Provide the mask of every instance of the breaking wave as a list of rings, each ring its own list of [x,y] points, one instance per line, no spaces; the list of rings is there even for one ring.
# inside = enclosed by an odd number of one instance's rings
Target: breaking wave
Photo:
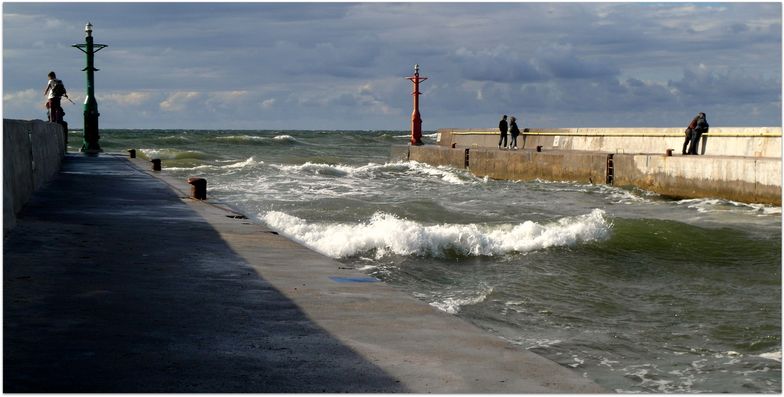
[[[362,178],[375,177],[389,173],[403,173],[409,175],[417,175],[425,177],[431,177],[449,184],[463,185],[468,181],[478,181],[481,180],[465,172],[459,171],[453,168],[442,166],[434,166],[414,161],[401,161],[382,164],[372,163],[360,166],[306,162],[300,165],[271,165],[284,172],[341,177],[348,176]]]
[[[201,160],[210,158],[211,156],[204,152],[192,150],[183,150],[169,149],[163,148],[165,149],[140,149],[140,152],[147,158],[151,159],[172,160],[195,159]]]
[[[606,239],[612,226],[605,218],[605,211],[595,208],[591,213],[575,217],[567,217],[551,223],[544,224],[528,221],[514,225],[447,224],[433,225],[424,225],[418,222],[399,218],[391,214],[376,212],[368,221],[360,223],[310,223],[300,218],[281,212],[273,211],[263,214],[260,218],[275,230],[325,255],[335,258],[342,258],[375,251],[376,259],[392,254],[406,256],[410,255],[436,257],[473,256],[487,256],[502,255],[517,252],[526,252],[558,246],[570,246],[582,242]]]
[[[272,137],[252,135],[228,135],[224,136],[217,136],[212,139],[219,142],[244,144],[267,145],[296,144],[301,143],[297,139],[290,135],[279,135]]]

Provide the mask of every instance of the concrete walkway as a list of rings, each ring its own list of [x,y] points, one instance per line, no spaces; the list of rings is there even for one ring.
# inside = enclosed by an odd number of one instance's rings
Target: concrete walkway
[[[18,223],[4,242],[4,324],[4,392],[303,392],[528,393],[548,392],[573,393],[605,391],[577,373],[502,340],[380,282],[367,282],[369,277],[292,242],[217,205],[186,199],[184,181],[152,177],[147,165],[113,155],[90,157],[70,154],[56,179],[35,194],[18,218]]]

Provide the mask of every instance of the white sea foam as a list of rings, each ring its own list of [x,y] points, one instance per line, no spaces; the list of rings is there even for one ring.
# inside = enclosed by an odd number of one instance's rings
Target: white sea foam
[[[461,175],[470,180],[478,181],[479,179],[449,167],[440,166],[436,167],[414,161],[406,162],[401,161],[382,164],[372,163],[357,166],[353,165],[316,163],[309,162],[299,165],[272,165],[283,172],[323,175],[341,177],[347,176],[359,178],[366,178],[391,173],[402,173],[415,176],[431,177],[449,184],[461,185],[466,183],[465,179],[461,179]]]
[[[764,353],[759,355],[759,357],[780,362],[781,362],[782,356],[782,352],[780,351],[776,351],[774,352]]]
[[[164,149],[152,148],[143,148],[138,150],[148,158],[153,159],[170,160],[177,159],[192,158],[197,159],[207,157],[203,152],[171,149],[162,148]]]
[[[237,162],[233,162],[229,164],[221,165],[206,164],[190,167],[166,167],[167,171],[178,171],[201,170],[210,170],[233,169],[239,169],[248,167],[252,167],[265,163],[262,161],[257,161],[252,157],[245,160]]]
[[[770,206],[762,204],[748,203],[743,203],[729,200],[709,198],[705,199],[686,199],[678,201],[677,204],[681,205],[685,205],[689,208],[694,209],[701,213],[722,212],[737,212],[756,213],[761,216],[770,215],[780,215],[782,206]]]
[[[262,161],[256,161],[253,156],[247,159],[247,160],[234,163],[222,166],[219,167],[222,168],[242,168],[251,167],[265,163]]]
[[[248,135],[226,135],[222,136],[218,136],[214,138],[218,140],[241,141],[260,141],[267,140],[271,139],[267,137]]]
[[[457,314],[460,310],[462,306],[478,304],[486,300],[487,298],[493,291],[493,287],[486,287],[474,295],[466,296],[459,296],[449,297],[443,300],[429,303],[430,305],[450,314]]]
[[[241,144],[241,143],[258,144],[270,144],[293,143],[300,143],[297,139],[290,135],[284,135],[277,135],[273,137],[253,135],[223,135],[214,137],[214,140],[225,141]]]
[[[387,213],[377,212],[367,222],[355,223],[310,223],[300,218],[281,212],[273,211],[263,214],[260,218],[275,230],[321,253],[334,258],[342,258],[373,251],[378,259],[388,254],[444,257],[453,254],[471,256],[486,256],[501,255],[516,252],[525,252],[557,246],[570,246],[578,243],[606,238],[611,228],[603,210],[595,209],[591,213],[581,216],[564,218],[548,224],[543,224],[527,221],[514,225],[445,224],[425,225],[415,221],[402,219]]]
[[[292,136],[290,135],[278,135],[272,138],[273,140],[282,141],[294,142],[298,142],[298,140]]]

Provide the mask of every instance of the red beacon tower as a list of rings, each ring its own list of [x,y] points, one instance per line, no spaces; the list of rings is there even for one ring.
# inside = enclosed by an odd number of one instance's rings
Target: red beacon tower
[[[412,94],[414,98],[413,103],[413,110],[411,122],[411,145],[423,145],[421,138],[422,134],[421,126],[422,122],[419,110],[419,96],[422,92],[419,92],[419,83],[428,79],[425,77],[420,77],[419,72],[419,66],[417,63],[414,67],[415,72],[413,76],[406,78],[412,82],[414,86],[414,90]]]

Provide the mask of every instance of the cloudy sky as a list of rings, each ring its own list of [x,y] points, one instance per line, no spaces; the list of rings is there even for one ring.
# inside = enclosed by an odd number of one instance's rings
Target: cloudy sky
[[[84,42],[84,26],[89,20],[94,26],[95,41],[109,46],[96,54],[96,88],[101,128],[408,130],[412,105],[410,76],[416,62],[428,80],[422,83],[421,111],[425,131],[446,127],[493,127],[502,113],[522,117],[522,127],[656,127],[685,126],[698,111],[705,111],[712,126],[780,126],[782,121],[782,3],[195,3],[3,3],[3,118],[45,119],[43,91],[48,70],[55,70],[77,103],[84,99],[84,54],[70,45]],[[75,129],[82,126],[81,106],[65,102],[66,119]]]

